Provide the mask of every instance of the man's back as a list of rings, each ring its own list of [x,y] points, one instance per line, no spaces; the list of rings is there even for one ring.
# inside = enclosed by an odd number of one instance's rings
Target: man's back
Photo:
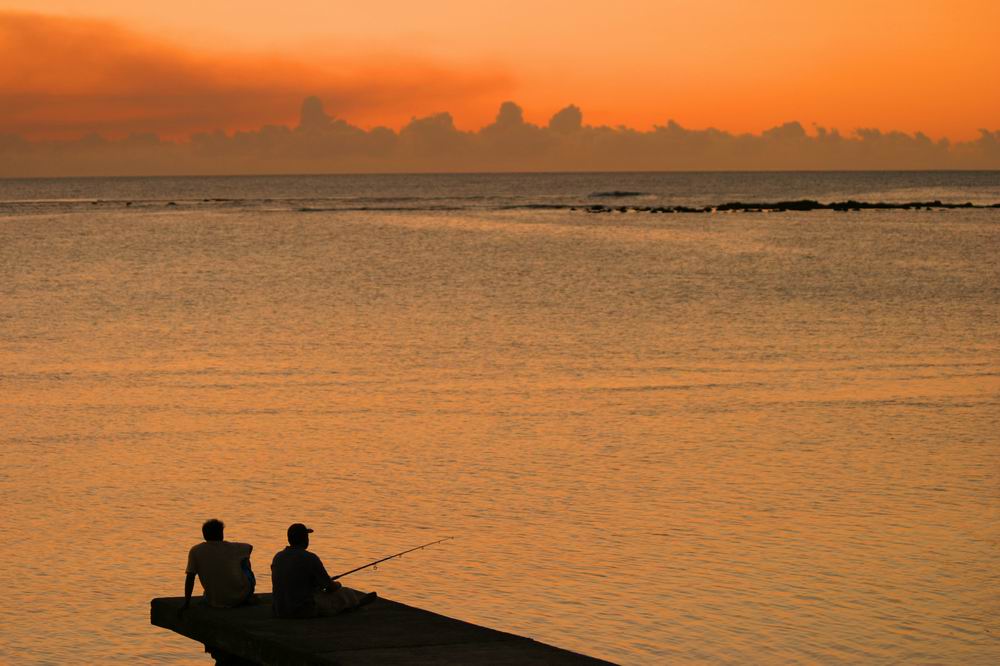
[[[233,607],[245,601],[250,593],[250,584],[240,564],[250,556],[253,547],[249,544],[219,540],[213,540],[197,544],[189,551],[187,573],[197,574],[205,591],[205,600],[212,607]]]
[[[271,567],[272,574],[273,610],[278,617],[300,617],[313,615],[316,611],[313,594],[329,585],[330,577],[318,556],[301,547],[288,546],[274,556]]]

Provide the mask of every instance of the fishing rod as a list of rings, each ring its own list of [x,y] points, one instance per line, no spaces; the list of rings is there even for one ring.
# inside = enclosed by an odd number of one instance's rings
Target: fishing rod
[[[335,576],[331,577],[331,580],[335,580],[364,569],[375,566],[381,563],[430,546],[455,538],[453,537],[447,537],[442,539],[424,544],[383,558],[366,564]]]

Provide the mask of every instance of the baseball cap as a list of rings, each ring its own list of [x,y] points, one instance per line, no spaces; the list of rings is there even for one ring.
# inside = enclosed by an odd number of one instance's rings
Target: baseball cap
[[[289,541],[297,540],[309,533],[315,532],[314,530],[301,523],[294,523],[288,527],[287,534]]]

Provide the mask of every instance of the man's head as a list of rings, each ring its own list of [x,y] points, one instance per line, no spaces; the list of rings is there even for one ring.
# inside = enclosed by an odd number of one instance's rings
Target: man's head
[[[203,538],[207,541],[222,541],[224,533],[224,524],[222,521],[213,518],[205,522],[202,527]]]
[[[313,530],[300,523],[296,523],[289,526],[287,533],[288,542],[290,546],[297,547],[307,548],[309,544],[309,535]]]

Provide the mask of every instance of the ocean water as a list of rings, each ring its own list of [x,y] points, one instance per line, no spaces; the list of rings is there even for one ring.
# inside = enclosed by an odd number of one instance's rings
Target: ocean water
[[[255,544],[254,569],[265,574],[290,522],[314,526],[313,548],[334,572],[446,535],[451,541],[349,577],[350,586],[620,663],[998,663],[1000,648],[1000,209],[697,214],[589,213],[572,207],[611,202],[650,206],[792,199],[1000,203],[1000,173],[732,173],[728,174],[580,174],[0,180],[0,662],[14,664],[210,664],[197,644],[147,624],[149,598],[182,595],[185,559],[207,517],[224,519],[228,538]]]

